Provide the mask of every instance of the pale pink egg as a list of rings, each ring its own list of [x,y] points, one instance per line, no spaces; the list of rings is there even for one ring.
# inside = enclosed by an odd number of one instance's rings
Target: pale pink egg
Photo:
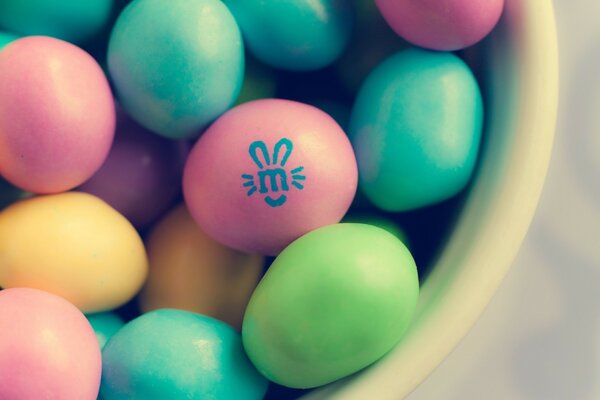
[[[94,332],[84,315],[73,305],[60,297],[37,289],[20,288],[0,290],[0,399],[15,400],[36,399],[95,400],[99,389],[101,374],[101,352]]]
[[[41,36],[32,36],[16,40],[5,47],[0,54],[0,174],[7,180],[24,190],[39,193],[49,193],[65,191],[83,183],[101,166],[109,151],[115,131],[115,109],[113,97],[107,80],[101,68],[91,56],[81,49],[62,40]]]
[[[193,148],[185,167],[183,185],[185,200],[190,212],[203,231],[225,245],[245,252],[275,255],[296,238],[319,227],[339,222],[348,209],[356,192],[357,180],[357,166],[353,150],[347,136],[335,121],[323,111],[308,105],[286,100],[268,99],[245,103],[225,113],[206,131]]]
[[[485,37],[496,25],[501,15],[505,0],[374,0],[383,16],[394,31],[404,39],[414,44],[428,49],[452,51],[464,48],[473,45]]]

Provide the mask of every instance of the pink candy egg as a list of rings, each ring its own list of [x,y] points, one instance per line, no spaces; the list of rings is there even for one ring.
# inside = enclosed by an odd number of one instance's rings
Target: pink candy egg
[[[113,139],[115,127],[115,115],[114,102],[108,82],[100,67],[90,55],[76,46],[58,39],[40,36],[33,36],[16,40],[5,47],[0,54],[0,174],[7,180],[24,190],[39,193],[50,193],[68,190],[84,182],[100,167],[107,155]]]
[[[192,150],[185,167],[183,186],[185,199],[190,212],[203,231],[225,245],[242,251],[274,255],[298,237],[321,226],[339,222],[351,204],[357,185],[357,165],[351,145],[345,133],[329,115],[312,106],[287,100],[268,99],[245,103],[225,113],[201,137]]]
[[[84,315],[74,306],[62,298],[40,290],[25,288],[16,288],[0,291],[0,399],[13,400],[43,399],[80,400],[95,400],[99,389],[101,373],[101,355],[99,346],[94,332]]]
[[[502,12],[504,0],[375,0],[383,16],[395,32],[406,40],[416,45],[430,49],[451,51],[461,49],[474,44],[482,39],[491,31],[498,21]]]

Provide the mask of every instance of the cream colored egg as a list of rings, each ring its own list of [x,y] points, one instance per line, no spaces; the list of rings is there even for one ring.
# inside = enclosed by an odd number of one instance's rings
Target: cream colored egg
[[[220,319],[239,329],[247,303],[262,274],[263,257],[258,255],[250,255],[230,249],[218,243],[201,231],[191,217],[184,205],[180,205],[172,211],[157,224],[148,239],[148,249],[150,264],[148,280],[140,296],[140,307],[144,312],[159,308],[175,308],[197,312]]]
[[[17,287],[28,287],[40,289],[62,296],[86,313],[108,310],[120,306],[129,300],[139,291],[146,277],[148,261],[143,243],[137,232],[125,218],[103,201],[94,196],[83,193],[70,192],[60,194],[35,197],[15,203],[0,213],[0,286],[4,288]]]

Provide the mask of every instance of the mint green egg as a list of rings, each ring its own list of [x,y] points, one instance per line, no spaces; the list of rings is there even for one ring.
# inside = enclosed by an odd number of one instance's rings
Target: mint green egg
[[[110,339],[125,323],[118,315],[112,312],[104,312],[102,313],[98,313],[86,315],[86,316],[96,335],[100,348],[102,349]]]
[[[279,68],[298,71],[314,70],[325,67],[335,61],[342,53],[350,41],[353,18],[351,2],[346,0],[224,0],[240,25],[247,47],[256,58],[269,65]]]
[[[295,388],[310,388],[326,384],[351,374],[371,364],[385,354],[401,339],[411,320],[417,303],[419,288],[416,265],[408,249],[396,237],[384,230],[370,225],[344,223],[322,227],[299,238],[280,253],[252,295],[244,317],[242,335],[244,347],[250,359],[260,372],[269,379],[282,385]]]
[[[95,36],[108,23],[111,11],[114,5],[114,0],[1,0],[0,5],[0,29],[27,35],[41,35],[50,36],[76,43],[83,43]]]
[[[242,84],[244,69],[244,55],[242,39],[237,23],[225,5],[219,0],[136,0],[128,5],[119,16],[111,33],[108,50],[108,66],[120,103],[131,116],[146,128],[160,135],[175,139],[197,137],[206,126],[228,109],[236,100]]]
[[[482,131],[483,111],[482,99],[478,85],[468,66],[455,54],[411,48],[391,56],[370,73],[360,90],[352,112],[349,133],[356,153],[359,169],[359,185],[370,201],[380,208],[389,211],[406,211],[430,205],[447,199],[459,193],[468,183],[473,173],[478,153]]]
[[[186,311],[171,309],[161,309],[144,314],[128,323],[118,331],[104,347],[102,355],[102,379],[100,393],[104,400],[261,400],[265,394],[268,383],[254,368],[245,355],[239,334],[227,324],[210,317]]]

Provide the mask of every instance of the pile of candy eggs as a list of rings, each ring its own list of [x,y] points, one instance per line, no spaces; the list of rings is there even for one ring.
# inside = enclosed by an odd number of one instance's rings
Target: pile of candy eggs
[[[494,27],[502,12],[503,0],[388,1],[384,0],[199,0],[69,1],[5,0],[0,3],[0,301],[0,399],[239,399],[290,398],[299,394],[285,389],[310,389],[342,379],[375,363],[399,342],[410,324],[418,302],[419,282],[476,168],[484,117],[484,105],[475,74],[456,52],[481,41]]]

